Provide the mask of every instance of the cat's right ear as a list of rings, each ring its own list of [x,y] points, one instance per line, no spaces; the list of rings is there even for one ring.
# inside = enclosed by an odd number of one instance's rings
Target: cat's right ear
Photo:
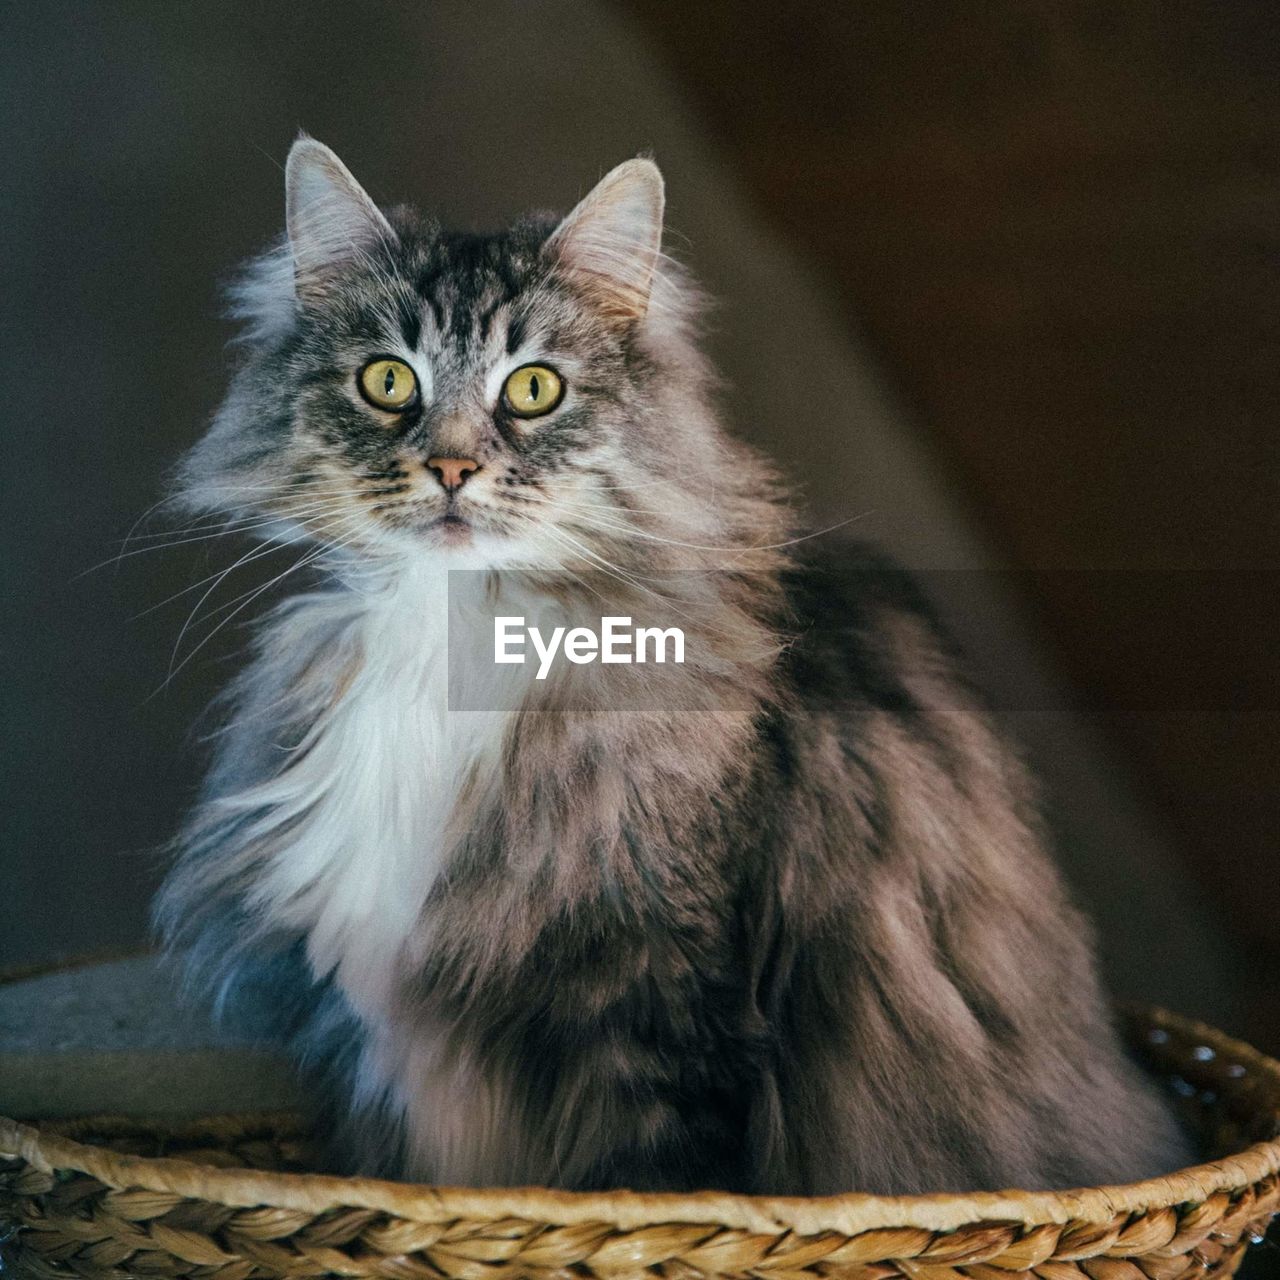
[[[334,271],[364,257],[381,242],[395,242],[395,234],[389,223],[337,155],[322,143],[303,135],[292,146],[286,164],[286,223],[294,270],[295,290],[300,301],[322,297]]]
[[[652,160],[641,157],[621,163],[600,180],[553,232],[545,247],[594,299],[606,315],[627,324],[642,318],[648,309],[661,244],[665,190],[661,173]]]

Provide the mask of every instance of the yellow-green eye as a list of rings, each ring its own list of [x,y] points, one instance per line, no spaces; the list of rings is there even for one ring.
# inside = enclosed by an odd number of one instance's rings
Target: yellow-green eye
[[[361,392],[373,406],[392,412],[404,411],[414,400],[417,393],[417,381],[412,369],[402,361],[388,358],[380,358],[372,361],[360,371],[358,381]]]
[[[564,385],[558,374],[548,367],[539,365],[526,365],[518,369],[509,376],[505,384],[504,395],[507,406],[514,414],[523,417],[536,417],[549,412],[557,406],[563,397]]]

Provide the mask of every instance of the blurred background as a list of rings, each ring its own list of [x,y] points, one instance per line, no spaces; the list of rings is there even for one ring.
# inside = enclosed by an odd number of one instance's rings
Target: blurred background
[[[1277,445],[1280,213],[1280,11],[1264,3],[1045,3],[1035,0],[690,5],[658,0],[447,3],[38,3],[1,14],[0,367],[3,371],[3,807],[0,966],[20,967],[144,942],[147,903],[205,757],[200,712],[234,668],[257,603],[236,614],[238,598],[289,565],[273,556],[230,575],[175,644],[209,577],[246,552],[248,543],[156,537],[176,524],[160,507],[117,561],[123,536],[165,493],[165,474],[215,409],[229,363],[218,289],[237,262],[280,230],[283,156],[300,127],[333,145],[380,203],[411,199],[463,227],[492,227],[527,207],[566,208],[620,158],[652,150],[669,179],[671,251],[690,262],[720,300],[711,337],[733,426],[788,467],[818,524],[848,519],[922,573],[1040,771],[1069,877],[1098,922],[1109,979],[1121,994],[1162,1001],[1279,1050],[1280,762],[1276,603],[1280,549],[1280,449]]]

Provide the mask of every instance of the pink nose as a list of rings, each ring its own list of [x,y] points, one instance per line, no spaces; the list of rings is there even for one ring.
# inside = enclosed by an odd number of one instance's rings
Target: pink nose
[[[430,457],[427,461],[427,466],[434,474],[446,491],[451,493],[461,487],[469,476],[480,469],[480,465],[473,460],[462,458]]]

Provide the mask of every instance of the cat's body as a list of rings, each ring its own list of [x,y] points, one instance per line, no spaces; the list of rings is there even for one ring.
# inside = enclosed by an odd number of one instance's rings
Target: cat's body
[[[336,554],[327,583],[277,612],[233,694],[234,718],[161,903],[161,920],[197,975],[227,999],[249,982],[267,983],[286,1038],[325,1087],[337,1159],[356,1169],[448,1183],[728,1188],[764,1192],[906,1191],[1116,1181],[1172,1169],[1185,1156],[1174,1124],[1114,1043],[1084,929],[1043,850],[1028,782],[902,577],[848,546],[789,557],[786,508],[766,467],[719,432],[706,400],[707,372],[690,341],[681,282],[655,260],[661,201],[652,166],[623,166],[563,224],[529,225],[493,240],[445,236],[406,217],[389,227],[329,152],[305,141],[291,160],[292,293],[258,274],[257,347],[211,435],[188,463],[186,490],[193,505],[244,513],[262,509],[229,488],[252,484],[295,529],[339,509],[356,542]],[[473,569],[511,609],[536,608],[541,579],[529,566],[593,575],[570,609],[625,613],[660,594],[689,623],[689,662],[678,668],[601,670],[567,665],[513,708],[451,712],[447,699],[446,570]],[[536,432],[505,413],[501,375],[530,352],[568,386]],[[345,381],[384,351],[413,368],[415,410],[371,415]],[[307,227],[302,194],[318,190],[325,228]],[[380,523],[366,499],[394,497]]]

